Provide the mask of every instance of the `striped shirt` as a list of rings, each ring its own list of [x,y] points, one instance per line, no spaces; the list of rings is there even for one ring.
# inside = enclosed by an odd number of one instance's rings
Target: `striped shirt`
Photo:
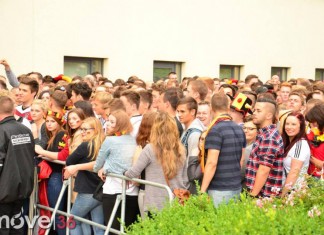
[[[272,124],[259,130],[259,132],[255,142],[254,142],[250,156],[247,164],[246,173],[246,185],[248,189],[252,191],[255,181],[257,172],[260,164],[269,167],[270,171],[267,179],[265,184],[262,188],[258,196],[267,197],[272,195],[276,195],[276,188],[281,190],[283,181],[283,162],[284,146],[282,138],[279,133],[275,125]]]
[[[232,121],[222,121],[213,126],[206,138],[205,149],[215,149],[220,151],[218,157],[217,168],[212,180],[211,181],[208,190],[230,191],[237,190],[241,189],[241,169],[240,162],[242,155],[242,149],[246,147],[246,140],[245,135],[241,127]]]

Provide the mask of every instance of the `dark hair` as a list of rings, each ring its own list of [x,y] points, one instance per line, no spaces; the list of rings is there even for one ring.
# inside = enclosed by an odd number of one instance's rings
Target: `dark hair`
[[[63,109],[65,106],[68,99],[68,98],[65,91],[57,90],[55,90],[51,95],[51,97],[54,101],[56,105]]]
[[[74,103],[75,108],[79,108],[82,109],[86,118],[91,117],[95,117],[95,115],[93,111],[91,103],[88,101],[81,100]]]
[[[8,90],[6,83],[2,80],[0,80],[0,89],[1,87],[0,91],[1,89]]]
[[[76,83],[72,84],[71,89],[71,90],[75,92],[76,95],[81,95],[84,100],[89,100],[90,96],[91,98],[92,90],[86,82],[78,82],[80,83]]]
[[[183,98],[178,101],[177,108],[179,105],[183,105],[185,104],[189,111],[194,110],[195,110],[195,115],[196,117],[198,106],[197,101],[193,98],[188,96]]]
[[[135,104],[137,109],[139,108],[140,102],[140,95],[135,91],[130,90],[126,90],[121,93],[121,96],[124,96],[130,104]]]
[[[273,114],[273,116],[272,123],[276,123],[277,122],[277,118],[278,106],[276,100],[275,101],[269,93],[262,93],[263,97],[258,97],[258,100],[257,98],[256,102],[263,103],[269,103],[274,105]],[[268,97],[266,96],[269,95]]]
[[[258,80],[258,76],[253,74],[248,75],[245,79],[245,84],[248,84],[253,78],[257,78]]]
[[[153,101],[152,93],[146,90],[141,90],[139,91],[138,92],[139,96],[140,94],[140,101],[141,101],[145,102],[149,104],[148,108],[149,110],[151,106]]]
[[[121,86],[126,85],[126,82],[124,80],[119,78],[120,79],[116,79],[114,83],[114,86]]]
[[[181,89],[180,88],[172,87],[171,88],[167,88],[164,92],[161,92],[164,94],[163,99],[164,102],[169,102],[173,110],[176,110],[177,105],[180,98],[183,98],[183,93]]]
[[[306,120],[311,123],[316,122],[318,124],[320,132],[321,131],[323,131],[324,127],[324,104],[317,104],[311,109],[310,109],[306,115]]]
[[[306,131],[305,119],[303,115],[301,113],[297,112],[293,112],[293,113],[288,114],[284,121],[283,126],[282,137],[284,145],[285,150],[285,154],[284,155],[286,156],[295,143],[300,140],[303,139],[307,140]],[[299,120],[300,126],[300,130],[298,134],[290,141],[289,137],[286,132],[285,129],[285,127],[287,119],[289,116],[293,116],[297,118]]]
[[[53,83],[54,81],[53,82],[53,77],[49,75],[45,75],[47,76],[44,76],[43,81],[45,83]]]
[[[73,129],[69,126],[68,121],[69,121],[68,119],[71,113],[73,113],[77,114],[78,117],[82,120],[84,120],[86,117],[82,109],[78,108],[74,108],[72,109],[71,109],[67,115],[67,123],[66,128],[67,132],[71,139],[73,139],[73,136],[76,131],[76,129]]]
[[[35,74],[37,77],[37,79],[43,82],[44,82],[44,79],[41,73],[37,72],[31,72],[26,75],[29,76]]]
[[[30,87],[31,93],[34,93],[35,91],[35,96],[37,95],[39,88],[39,84],[35,79],[24,76],[20,81],[21,84],[28,85]]]
[[[233,97],[235,97],[236,91],[235,87],[233,85],[227,84],[222,84],[219,88],[219,89],[222,88],[230,88],[232,91]]]
[[[39,94],[38,99],[42,99],[42,96],[46,93],[51,94],[50,91],[51,90],[44,90]]]

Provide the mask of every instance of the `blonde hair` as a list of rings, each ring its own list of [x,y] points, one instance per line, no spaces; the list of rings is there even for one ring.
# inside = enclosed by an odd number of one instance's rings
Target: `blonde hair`
[[[43,111],[45,113],[46,113],[48,109],[47,105],[45,101],[40,99],[35,99],[32,103],[32,105],[39,105]]]
[[[96,92],[95,95],[94,95],[92,100],[96,100],[100,102],[103,106],[103,110],[104,109],[110,108],[109,107],[108,103],[112,100],[112,97],[113,99],[112,95],[106,92],[105,92],[99,91],[101,92]]]
[[[156,117],[153,124],[150,137],[150,142],[153,147],[158,161],[162,166],[164,173],[169,180],[175,177],[179,168],[184,164],[185,157],[184,152],[184,148],[179,139],[179,134],[177,130],[177,126],[174,118],[165,112],[159,112]]]
[[[102,126],[100,122],[97,118],[93,117],[89,117],[84,120],[83,120],[82,124],[87,124],[92,128],[94,129],[94,134],[91,139],[87,140],[89,141],[88,146],[89,153],[88,158],[92,161],[96,160],[96,158],[99,152],[101,145],[104,140],[105,136],[103,131]]]

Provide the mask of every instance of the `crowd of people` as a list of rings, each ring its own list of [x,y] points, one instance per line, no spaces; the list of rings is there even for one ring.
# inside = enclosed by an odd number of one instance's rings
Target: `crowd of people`
[[[249,75],[243,80],[202,77],[185,77],[179,82],[176,73],[170,72],[167,78],[153,83],[146,82],[133,75],[126,80],[117,79],[113,82],[98,72],[83,77],[77,76],[72,78],[62,75],[54,77],[36,72],[16,76],[6,60],[1,60],[7,76],[0,76],[0,194],[0,217],[4,215],[14,216],[18,213],[33,189],[33,155],[39,167],[39,203],[55,208],[64,180],[73,177],[73,195],[71,214],[88,219],[107,226],[117,198],[122,192],[122,180],[108,175],[112,173],[168,185],[171,189],[187,189],[193,194],[208,193],[215,206],[236,199],[243,190],[253,197],[283,196],[305,184],[307,174],[318,179],[323,178],[324,147],[324,82],[300,78],[282,82],[276,74],[264,83],[255,75]],[[125,226],[134,223],[139,215],[144,218],[158,212],[166,205],[168,193],[163,189],[129,182],[126,191]],[[70,234],[103,234],[103,230],[76,221],[76,227],[70,230]],[[66,229],[58,225],[61,221],[58,214],[53,226],[56,234],[64,234]],[[121,207],[118,210],[111,227],[118,230],[120,226]],[[103,194],[102,202],[92,197],[98,186],[102,185]],[[59,210],[66,210],[66,194],[59,206]],[[8,235],[13,226],[9,228],[2,226],[0,230]],[[64,161],[66,165],[60,165],[52,160]],[[13,87],[8,89],[7,82]]]

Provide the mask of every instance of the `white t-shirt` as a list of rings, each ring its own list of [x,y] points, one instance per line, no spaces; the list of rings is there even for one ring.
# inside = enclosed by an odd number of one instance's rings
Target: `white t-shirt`
[[[292,159],[295,159],[304,162],[300,172],[299,175],[298,179],[296,181],[294,188],[299,186],[303,181],[304,179],[304,175],[308,173],[307,172],[309,165],[310,157],[311,153],[310,152],[310,148],[306,140],[302,139],[302,140],[297,141],[294,145],[289,151],[286,157],[284,158],[283,163],[284,168],[285,172],[283,182],[285,182],[286,178],[288,175],[291,169],[291,165]]]
[[[143,116],[141,115],[135,115],[137,116],[132,116],[130,119],[130,121],[133,127],[133,131],[129,134],[132,136],[136,138],[136,137],[138,133],[139,129],[142,119]]]

